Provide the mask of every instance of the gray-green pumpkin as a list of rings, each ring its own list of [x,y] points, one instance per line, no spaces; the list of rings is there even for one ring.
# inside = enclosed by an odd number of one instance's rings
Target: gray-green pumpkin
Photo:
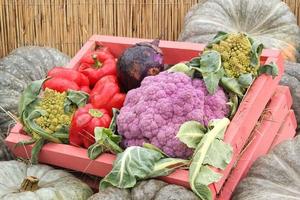
[[[52,48],[48,48],[33,46],[29,46],[25,47],[21,47],[14,50],[8,55],[0,60],[0,105],[4,110],[8,111],[17,116],[17,110],[19,98],[20,94],[31,81],[38,80],[44,78],[48,70],[55,66],[62,66],[69,62],[69,57],[57,50]],[[0,111],[0,160],[6,160],[11,158],[3,142],[3,140],[8,132],[8,128],[12,126],[14,122],[1,108]]]
[[[200,43],[208,43],[220,31],[231,33],[232,32],[243,32],[248,34],[251,38],[264,44],[268,48],[274,48],[281,49],[286,58],[293,61],[296,61],[297,48],[299,47],[300,33],[297,24],[296,18],[287,5],[280,0],[201,0],[200,3],[190,9],[185,18],[184,27],[179,37],[179,41],[186,41]]]
[[[84,183],[69,173],[63,170],[58,170],[46,165],[35,165],[29,166],[22,162],[14,161],[2,161],[0,164],[0,200],[85,200],[89,198],[93,193],[89,186]]]
[[[299,131],[300,129],[300,64],[286,61],[285,64],[285,71],[280,83],[282,85],[289,86],[293,99],[293,103],[292,107],[295,112],[297,120],[298,128]]]
[[[138,183],[135,187],[130,190],[126,189],[121,189],[114,187],[109,187],[103,190],[100,190],[99,193],[94,194],[89,200],[197,200],[199,199],[194,193],[187,189],[181,186],[169,184],[165,183],[165,182],[153,179],[149,179],[151,180],[142,181]]]
[[[280,144],[271,151],[268,155],[260,157],[253,165],[250,170],[247,176],[238,186],[233,196],[232,200],[295,200],[300,199],[300,136],[298,136],[291,140],[286,141]]]

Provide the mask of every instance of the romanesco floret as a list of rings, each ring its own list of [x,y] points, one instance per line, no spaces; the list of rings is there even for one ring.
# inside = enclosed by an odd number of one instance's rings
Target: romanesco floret
[[[219,87],[213,95],[209,94],[206,88],[204,81],[199,79],[192,79],[183,73],[179,72],[170,73],[168,72],[162,72],[158,75],[145,77],[140,87],[129,91],[126,96],[124,105],[121,109],[117,119],[117,125],[119,134],[123,136],[122,144],[124,147],[135,146],[141,146],[145,142],[150,143],[156,146],[172,157],[187,158],[194,152],[190,149],[176,137],[180,127],[186,121],[194,120],[206,125],[213,119],[220,119],[227,115],[229,111],[229,107],[226,103],[228,102],[228,98],[224,91]]]
[[[43,96],[41,100],[38,105],[38,107],[47,112],[46,113],[46,114],[36,119],[35,122],[48,133],[52,133],[59,130],[63,125],[69,125],[71,121],[72,112],[67,114],[64,111],[64,103],[67,96],[66,92],[61,93],[57,92],[54,90],[46,88],[43,94]]]
[[[251,44],[248,38],[245,34],[241,33],[236,33],[238,34],[229,34],[227,38],[226,39],[221,41],[217,44],[213,44],[211,48],[211,50],[215,50],[221,54],[222,64],[224,69],[227,76],[232,77],[238,77],[242,74],[247,73],[251,73],[255,75],[256,75],[257,68],[250,65],[251,48],[252,48]]]

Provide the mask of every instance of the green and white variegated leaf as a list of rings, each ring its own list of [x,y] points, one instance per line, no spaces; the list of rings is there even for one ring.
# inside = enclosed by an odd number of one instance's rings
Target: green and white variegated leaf
[[[28,106],[36,101],[39,95],[42,88],[42,84],[44,83],[46,79],[44,79],[40,80],[34,81],[27,86],[23,92],[20,98],[20,99],[18,107],[19,107],[18,110],[21,120],[21,122],[23,121],[22,117],[23,113],[27,108],[28,110]]]
[[[207,164],[223,170],[224,170],[231,160],[233,151],[232,147],[228,144],[227,144],[220,140],[217,139],[213,141],[210,147],[204,160],[203,164]]]
[[[224,142],[220,140],[223,136],[226,129],[230,122],[228,118],[224,118],[219,120],[215,120],[209,124],[210,129],[203,137],[201,141],[198,145],[194,153],[191,164],[189,168],[189,180],[191,188],[200,198],[207,199],[211,199],[211,194],[207,192],[207,186],[212,183],[218,181],[221,177],[221,175],[211,170],[209,166],[225,168],[226,163],[230,163],[231,155],[232,150],[230,146],[222,144]],[[222,155],[225,151],[226,155]]]
[[[137,146],[133,146],[126,149],[123,153],[119,153],[114,163],[113,168],[109,174],[101,180],[100,185],[100,189],[104,189],[110,186],[113,186],[121,188],[129,188],[134,187],[138,180],[142,180],[151,174],[155,165],[160,159],[164,157],[162,154],[156,151]]]
[[[233,93],[229,93],[230,101],[229,100],[228,104],[230,107],[230,113],[229,118],[232,119],[236,112],[238,108],[239,100],[237,95]]]
[[[191,59],[187,64],[189,67],[193,67],[198,68],[200,67],[200,57],[195,57]]]
[[[168,155],[156,146],[152,144],[148,143],[143,143],[143,147],[149,149],[156,151],[160,153],[166,157],[170,157]]]
[[[262,43],[258,42],[252,42],[251,56],[250,59],[251,63],[250,64],[252,67],[257,68],[260,64],[260,56],[264,47]],[[251,41],[253,41],[252,38]]]
[[[166,71],[171,72],[181,72],[185,74],[190,77],[193,77],[195,70],[193,69],[187,65],[183,63],[179,63],[173,66],[169,69]]]
[[[186,122],[181,125],[179,130],[176,136],[179,140],[185,144],[190,148],[196,148],[206,131],[206,129],[203,125],[196,121],[189,121],[187,122]]]
[[[247,88],[252,84],[253,80],[252,74],[250,73],[246,73],[248,74],[243,74],[239,76],[238,81],[241,86],[245,88]]]
[[[216,91],[218,87],[220,81],[224,75],[224,71],[222,67],[221,69],[215,72],[208,73],[202,74],[203,78],[204,81],[207,89],[210,94],[214,94]]]
[[[116,135],[111,129],[107,128],[100,127],[96,127],[94,131],[95,135],[95,138],[96,142],[88,148],[88,157],[93,160],[95,159],[103,153],[106,152],[110,152],[115,154],[120,153],[124,150],[119,146],[119,144],[121,141],[121,137],[120,135]]]
[[[219,126],[219,122],[224,121],[224,119],[213,119],[215,120],[211,120],[208,124],[208,126],[207,126],[209,130],[212,130],[215,126]],[[224,139],[224,135],[226,131],[227,127],[228,126],[226,126],[222,127],[218,132],[218,135],[216,137],[217,139],[222,140]]]
[[[271,75],[274,79],[277,75],[278,77],[279,71],[278,66],[273,62],[269,63],[271,64],[267,64],[262,66],[258,69],[258,73],[259,75],[262,74],[266,74]]]
[[[200,66],[199,71],[202,73],[210,73],[219,71],[221,67],[221,55],[217,51],[209,50],[211,51],[206,51],[201,55],[200,60]]]
[[[222,175],[216,172],[215,172],[210,168],[206,165],[203,165],[198,173],[197,179],[196,181],[197,185],[199,184],[207,186],[212,183],[219,181],[222,177]]]
[[[231,92],[237,95],[241,98],[243,97],[245,90],[240,84],[236,78],[232,78],[226,77],[225,76],[221,78],[220,82],[223,88],[224,88],[229,92]]]
[[[71,111],[72,109],[72,105],[76,105],[76,107],[81,107],[85,105],[87,103],[89,96],[87,93],[80,91],[68,90],[67,93],[67,97],[64,104],[64,111],[67,113]]]
[[[148,178],[152,178],[162,176],[166,176],[173,172],[175,170],[179,168],[188,166],[190,162],[189,160],[180,159],[176,158],[164,158],[155,163],[152,173],[148,176]]]
[[[119,116],[120,110],[116,109],[117,108],[112,108],[113,114],[113,115],[109,128],[113,133],[116,133],[117,131],[117,124],[116,122],[118,114]]]

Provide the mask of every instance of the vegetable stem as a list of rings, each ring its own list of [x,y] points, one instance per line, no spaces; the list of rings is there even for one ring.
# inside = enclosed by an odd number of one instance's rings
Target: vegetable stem
[[[37,177],[31,176],[29,176],[25,178],[22,183],[20,189],[21,192],[25,192],[29,191],[34,192],[39,189],[38,182],[39,184],[39,179]]]

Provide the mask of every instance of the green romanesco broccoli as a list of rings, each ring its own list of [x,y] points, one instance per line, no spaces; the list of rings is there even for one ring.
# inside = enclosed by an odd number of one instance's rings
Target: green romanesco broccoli
[[[259,66],[255,67],[251,66],[251,60],[250,62],[251,52],[252,46],[246,34],[240,33],[236,33],[238,34],[230,34],[225,38],[227,39],[222,40],[218,43],[212,45],[210,49],[210,50],[214,50],[220,53],[221,54],[222,64],[224,69],[227,76],[232,77],[238,77],[242,74],[247,73],[251,73],[256,76],[257,67]]]
[[[61,93],[57,92],[54,90],[46,88],[44,92],[43,97],[37,106],[41,109],[46,111],[46,114],[36,119],[35,120],[36,123],[48,133],[50,134],[61,129],[63,125],[69,126],[71,121],[71,119],[73,112],[67,113],[65,113],[64,108],[64,104],[67,97],[67,93],[65,92]]]

